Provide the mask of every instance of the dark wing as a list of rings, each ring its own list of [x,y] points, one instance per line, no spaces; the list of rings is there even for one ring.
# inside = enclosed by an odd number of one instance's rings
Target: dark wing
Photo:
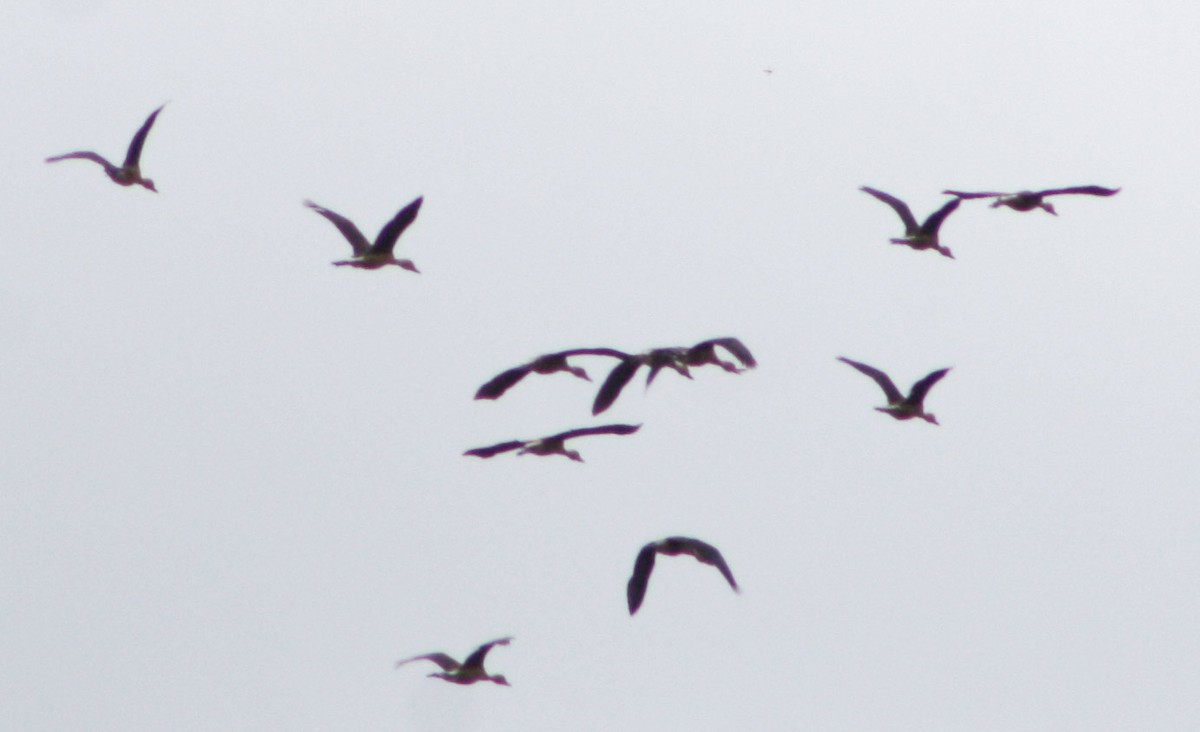
[[[838,357],[837,360],[850,365],[862,373],[872,378],[884,391],[889,404],[896,404],[905,400],[903,396],[887,374],[871,366],[842,357]]]
[[[642,365],[641,357],[631,356],[624,359],[614,367],[598,391],[592,409],[593,415],[597,415],[607,410],[616,400],[625,386],[629,383],[637,369]]]
[[[725,578],[735,592],[740,590],[732,575],[731,571],[720,552],[713,546],[705,542],[696,539],[677,537],[689,547],[689,553],[702,563],[716,567]]]
[[[627,584],[627,599],[630,616],[635,614],[642,604],[650,576],[655,564],[657,541],[644,546],[637,555],[633,572]]]
[[[906,400],[907,403],[915,405],[921,405],[925,396],[932,386],[947,374],[950,368],[946,368],[935,371],[913,384]]]
[[[569,430],[543,439],[547,441],[559,440],[563,441],[577,437],[599,434],[606,434],[625,435],[634,433],[640,429],[641,425],[617,424],[610,424],[600,426],[581,428]]]
[[[391,253],[398,238],[415,220],[423,201],[423,197],[418,197],[398,212],[395,217],[384,226],[379,233],[371,249],[372,253]]]
[[[946,217],[956,209],[960,204],[962,199],[958,198],[953,198],[939,209],[927,218],[921,228],[922,233],[931,235],[937,232]]]
[[[403,665],[414,661],[423,660],[431,660],[447,672],[451,672],[459,668],[460,664],[456,660],[444,653],[429,653],[397,661],[395,665],[398,668]]]
[[[355,256],[361,256],[366,253],[371,244],[353,222],[342,216],[309,200],[305,200],[304,205],[314,210],[334,224],[351,245]]]
[[[1046,190],[1038,192],[1038,196],[1043,196],[1065,194],[1083,194],[1101,196],[1113,196],[1122,189],[1111,189],[1092,185],[1090,186],[1081,186]]]
[[[919,232],[919,227],[909,207],[902,201],[886,193],[869,187],[864,186],[859,189],[886,203],[893,208],[903,221],[907,235],[910,235]]]
[[[68,159],[83,159],[92,161],[102,166],[107,171],[116,171],[117,167],[98,154],[90,151],[80,151],[46,158],[45,162],[50,163]]]
[[[1000,192],[975,192],[971,193],[952,190],[945,190],[941,192],[946,195],[951,195],[961,199],[967,199],[988,198],[1005,196],[1011,194]]]
[[[466,456],[475,456],[483,458],[489,458],[497,454],[517,449],[526,445],[528,441],[515,440],[485,447],[470,449],[462,453]]]
[[[140,156],[147,134],[165,105],[163,105],[152,112],[135,134],[128,148],[124,163],[125,167],[134,167],[139,165]]]
[[[724,348],[740,362],[745,368],[755,368],[757,365],[756,361],[750,352],[739,339],[731,337],[712,339],[696,344],[693,349],[702,348],[708,346],[719,346]]]
[[[530,372],[531,367],[529,364],[512,368],[497,375],[479,388],[474,398],[478,400],[485,399],[496,399],[503,395],[507,390],[519,382]]]
[[[632,358],[631,354],[626,353],[615,349],[607,348],[578,348],[576,349],[571,349],[559,352],[555,355],[566,357],[577,355],[609,356],[621,359]]]
[[[468,669],[472,668],[482,670],[485,658],[487,654],[494,645],[508,645],[513,637],[506,637],[491,641],[482,645],[469,655],[463,664],[463,669]]]

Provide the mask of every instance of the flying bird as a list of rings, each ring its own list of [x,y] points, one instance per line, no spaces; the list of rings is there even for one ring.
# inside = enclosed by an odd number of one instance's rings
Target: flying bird
[[[370,243],[353,222],[342,216],[309,200],[304,201],[304,205],[314,210],[334,224],[351,245],[353,250],[353,259],[332,262],[336,266],[349,266],[357,268],[374,270],[389,265],[395,265],[415,273],[420,272],[410,259],[397,259],[393,252],[396,242],[403,232],[415,221],[424,198],[418,197],[399,211],[380,231],[374,243]]]
[[[740,373],[745,370],[755,368],[757,363],[752,354],[738,338],[726,337],[703,341],[690,347],[655,348],[636,355],[626,355],[612,370],[598,391],[593,406],[593,416],[605,411],[612,405],[640,367],[644,365],[648,367],[646,387],[652,383],[658,372],[665,368],[669,368],[690,379],[690,367],[710,364],[717,365],[731,373]],[[745,368],[740,368],[732,363],[721,360],[717,355],[716,347],[724,348]]]
[[[526,364],[509,369],[497,375],[479,388],[474,398],[477,400],[486,399],[492,400],[497,399],[531,373],[548,374],[564,371],[586,381],[591,380],[584,369],[569,364],[568,358],[575,356],[609,356],[621,359],[629,358],[629,354],[614,349],[604,348],[579,348],[543,355]]]
[[[484,660],[490,649],[497,645],[508,645],[513,637],[505,637],[480,645],[462,664],[445,653],[430,653],[396,661],[396,668],[413,661],[428,660],[437,664],[444,671],[428,674],[429,677],[437,677],[456,684],[467,685],[482,681],[490,681],[500,685],[511,686],[503,675],[489,675],[484,668]]]
[[[630,616],[635,614],[643,602],[650,576],[654,567],[657,553],[673,556],[690,555],[702,563],[716,567],[721,573],[734,591],[739,592],[738,586],[728,566],[719,551],[713,546],[695,538],[675,536],[646,544],[639,552],[635,562],[633,573],[627,585],[627,598]]]
[[[515,440],[484,447],[467,450],[464,455],[488,458],[501,453],[519,449],[518,455],[528,454],[539,455],[563,455],[574,461],[584,462],[578,451],[565,449],[565,441],[577,437],[600,434],[628,435],[637,431],[641,425],[611,424],[599,426],[575,429],[538,439],[528,440]]]
[[[154,192],[158,192],[152,180],[142,177],[140,169],[140,157],[147,134],[165,105],[164,104],[152,112],[135,134],[128,148],[123,164],[116,166],[95,152],[87,151],[80,151],[46,158],[45,162],[50,163],[68,159],[83,159],[92,161],[102,166],[105,172],[112,181],[122,186],[140,185]]]
[[[947,374],[950,368],[940,369],[932,372],[912,385],[908,395],[904,396],[898,389],[887,374],[882,371],[865,364],[838,356],[838,360],[851,366],[862,373],[870,377],[883,389],[889,404],[885,407],[875,407],[876,410],[890,415],[898,420],[907,420],[916,417],[935,425],[939,424],[933,414],[924,412],[923,401],[931,387]]]
[[[990,206],[994,208],[1005,206],[1017,211],[1025,212],[1040,208],[1053,215],[1057,215],[1052,205],[1042,199],[1048,196],[1066,194],[1082,194],[1107,197],[1117,194],[1121,189],[1111,189],[1093,185],[1035,191],[1022,191],[1014,193],[988,192],[965,192],[949,190],[943,191],[944,194],[953,195],[959,199],[996,198]]]
[[[863,185],[861,190],[888,204],[901,218],[905,227],[905,236],[901,238],[891,238],[890,243],[905,245],[917,250],[934,249],[944,256],[954,258],[950,250],[940,245],[938,231],[943,222],[959,205],[961,200],[957,198],[952,199],[928,217],[922,224],[918,224],[909,207],[902,201],[886,193]]]

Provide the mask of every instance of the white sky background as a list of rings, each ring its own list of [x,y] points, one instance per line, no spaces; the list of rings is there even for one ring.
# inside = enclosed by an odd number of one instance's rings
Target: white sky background
[[[561,3],[140,3],[20,2],[0,12],[4,108],[0,275],[0,727],[16,730],[792,730],[1195,730],[1200,723],[1200,497],[1196,188],[1200,11],[1190,3],[919,2]],[[486,378],[544,352],[586,345],[638,350],[740,336],[762,365],[739,377],[703,368],[692,383],[666,372],[644,393],[641,375],[601,420],[589,416],[595,388],[565,375],[529,378],[496,403],[471,400]],[[921,219],[943,202],[942,188],[1015,190],[1091,183],[1124,188],[1115,198],[1060,197],[1058,218],[965,202],[941,230],[957,261],[886,244],[901,228],[895,214],[856,188],[870,184],[907,200]],[[300,205],[308,197],[353,219],[370,236],[405,203],[423,193],[426,205],[398,247],[423,273],[330,267],[350,250],[330,223]],[[734,596],[717,573],[686,558],[661,558],[639,615],[627,616],[624,586],[640,545],[671,534],[695,535],[720,547],[745,591]],[[462,458],[465,448],[604,422],[644,422],[640,434],[578,441],[585,465],[558,458]],[[937,367],[955,367],[926,400],[942,427],[881,416],[882,393],[836,355],[885,368],[903,388]],[[43,157],[88,148],[117,160],[148,112],[167,100],[141,159],[161,193],[117,187],[84,160],[45,166]],[[391,667],[396,658],[439,649],[457,656],[511,633],[487,660],[514,685],[459,687],[423,677],[433,666]],[[611,362],[580,361],[600,381]]]

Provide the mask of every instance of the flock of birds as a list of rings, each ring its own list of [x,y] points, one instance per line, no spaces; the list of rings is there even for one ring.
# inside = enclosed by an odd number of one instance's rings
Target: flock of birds
[[[504,370],[477,389],[475,400],[496,400],[531,374],[545,375],[565,372],[590,383],[588,372],[569,361],[576,357],[603,357],[617,359],[596,394],[592,407],[593,417],[609,409],[642,366],[647,367],[647,389],[662,369],[670,369],[691,380],[690,368],[713,364],[734,375],[758,366],[754,356],[738,338],[726,337],[706,340],[689,347],[660,347],[633,354],[610,348],[577,348],[541,355],[528,363]],[[906,203],[888,193],[866,186],[860,189],[890,206],[902,220],[905,229],[903,237],[891,238],[889,242],[919,250],[933,249],[949,259],[955,257],[939,240],[939,228],[964,200],[991,198],[991,208],[1006,207],[1024,213],[1038,208],[1057,216],[1047,197],[1066,194],[1112,196],[1121,190],[1089,185],[1012,193],[943,191],[952,198],[919,224]],[[348,218],[308,200],[303,204],[331,222],[351,245],[353,258],[332,262],[336,265],[375,270],[392,264],[415,273],[420,272],[411,260],[395,257],[394,250],[399,237],[415,222],[424,199],[420,196],[402,208],[380,231],[372,243]],[[638,552],[626,590],[629,615],[635,614],[642,605],[658,554],[673,556],[687,555],[716,568],[735,592],[740,591],[729,567],[718,548],[693,537],[674,536],[645,544]],[[886,396],[887,406],[874,408],[899,420],[918,418],[937,426],[936,416],[924,410],[924,401],[930,389],[950,371],[950,367],[936,370],[915,382],[905,396],[883,370],[842,356],[837,359],[874,380]],[[574,461],[584,462],[578,451],[567,449],[566,441],[592,435],[628,435],[637,432],[642,425],[608,424],[567,430],[541,438],[512,440],[468,450],[463,455],[485,458],[516,450],[518,455],[562,455]],[[100,165],[111,180],[124,187],[137,185],[157,193],[154,182],[141,174],[140,160],[146,137],[165,105],[155,108],[135,134],[119,167],[93,151],[78,151],[46,158],[47,164],[70,159],[90,160]],[[483,665],[491,648],[510,644],[512,636],[483,643],[461,663],[445,653],[429,653],[398,660],[396,668],[415,661],[431,661],[443,670],[428,675],[466,686],[483,680],[508,686],[505,676],[488,674]],[[730,353],[736,363],[720,359],[718,348]]]

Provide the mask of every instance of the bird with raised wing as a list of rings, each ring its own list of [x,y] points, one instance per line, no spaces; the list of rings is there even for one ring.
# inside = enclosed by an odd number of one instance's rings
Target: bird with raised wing
[[[669,368],[690,379],[690,367],[714,364],[731,373],[740,373],[745,370],[755,368],[757,363],[752,354],[738,338],[724,337],[700,342],[690,347],[672,347],[651,349],[640,354],[626,356],[611,371],[598,391],[593,404],[593,416],[605,411],[612,405],[640,367],[644,365],[648,367],[646,384],[647,389],[662,368]],[[740,363],[743,368],[722,360],[717,355],[716,347],[724,348]]]
[[[463,455],[487,458],[508,451],[519,450],[517,454],[550,455],[562,455],[574,461],[584,462],[578,451],[566,449],[564,444],[567,440],[578,437],[601,434],[627,435],[636,432],[642,425],[616,424],[604,425],[570,430],[539,439],[508,441],[489,446],[467,450]]]
[[[467,685],[482,681],[489,681],[500,685],[511,686],[503,675],[489,675],[484,668],[485,657],[493,646],[509,644],[513,637],[506,637],[483,644],[467,657],[466,662],[460,663],[448,655],[440,652],[425,654],[397,661],[394,667],[398,668],[413,661],[430,660],[444,670],[428,674],[429,677],[437,677],[456,684]]]
[[[1078,194],[1108,197],[1117,194],[1121,189],[1112,189],[1094,185],[1090,185],[1035,191],[1021,191],[1013,193],[993,192],[966,192],[950,190],[942,192],[964,200],[983,198],[995,198],[991,205],[992,208],[1004,206],[1017,211],[1025,212],[1040,208],[1053,215],[1058,215],[1051,204],[1043,200],[1046,196],[1069,194]]]
[[[872,378],[883,390],[889,404],[885,407],[875,407],[876,410],[890,415],[898,420],[906,420],[914,418],[920,418],[935,425],[939,424],[932,413],[926,413],[923,408],[923,400],[931,387],[947,374],[950,368],[936,370],[913,384],[907,396],[902,394],[886,373],[871,366],[839,356],[838,360],[851,366],[862,373]]]
[[[145,140],[158,115],[166,105],[164,104],[152,112],[135,134],[128,148],[123,164],[118,167],[95,152],[87,151],[80,151],[46,158],[45,162],[50,163],[68,159],[82,159],[91,161],[100,165],[111,180],[121,186],[139,185],[153,192],[158,192],[151,179],[142,177],[140,169],[140,157]]]
[[[925,219],[924,223],[918,224],[909,207],[901,200],[884,192],[864,186],[859,189],[890,205],[905,225],[905,236],[901,238],[891,238],[890,242],[894,244],[905,245],[917,250],[934,249],[944,256],[954,258],[950,250],[939,243],[939,229],[946,218],[962,203],[958,198],[952,199]]]
[[[627,601],[630,615],[635,614],[643,602],[650,576],[655,565],[656,555],[661,554],[672,556],[690,555],[700,562],[717,568],[735,592],[741,592],[726,562],[719,551],[713,546],[700,540],[688,537],[674,536],[646,544],[639,552],[635,561],[633,573],[627,585]]]
[[[622,359],[629,358],[629,354],[614,349],[604,348],[578,348],[543,355],[526,364],[509,369],[497,375],[479,388],[474,398],[477,400],[486,399],[492,400],[497,399],[531,373],[546,375],[559,372],[567,372],[580,379],[592,381],[583,368],[571,365],[567,360],[573,356],[607,356]]]
[[[351,245],[353,252],[353,259],[332,262],[336,266],[349,266],[357,268],[374,270],[389,265],[394,265],[416,273],[420,273],[411,260],[395,258],[394,248],[398,239],[415,220],[423,201],[423,197],[418,197],[399,211],[380,231],[373,244],[369,241],[352,221],[326,208],[308,200],[303,203],[333,223]]]

